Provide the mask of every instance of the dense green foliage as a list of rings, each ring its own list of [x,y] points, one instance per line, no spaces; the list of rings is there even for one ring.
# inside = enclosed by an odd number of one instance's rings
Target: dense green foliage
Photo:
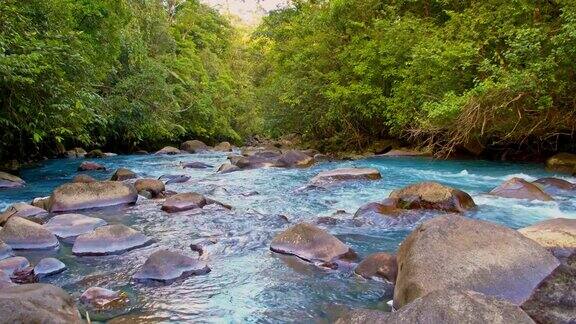
[[[196,0],[181,1],[133,0],[5,0],[0,3],[0,122],[0,159],[18,158],[37,153],[48,153],[79,145],[87,147],[102,146],[120,150],[129,150],[141,145],[153,145],[193,137],[209,140],[238,140],[257,126],[258,118],[245,116],[252,113],[249,107],[253,102],[246,68],[238,67],[244,57],[242,44],[236,44],[240,37],[227,19]]]
[[[267,65],[256,71],[258,94],[264,110],[268,127],[276,133],[297,132],[311,139],[327,139],[338,147],[363,146],[372,139],[392,136],[430,145],[446,153],[462,145],[479,142],[492,146],[513,144],[536,150],[555,144],[562,135],[572,136],[576,127],[576,2],[572,0],[358,0],[294,1],[293,7],[274,12],[267,17],[255,33],[253,40]]]

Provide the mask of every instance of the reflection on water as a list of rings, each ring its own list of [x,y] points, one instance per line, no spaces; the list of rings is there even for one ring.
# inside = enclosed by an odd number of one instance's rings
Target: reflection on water
[[[338,213],[335,221],[325,221],[323,226],[363,256],[376,251],[393,251],[416,224],[389,227],[351,222],[351,216],[361,204],[383,199],[393,190],[411,183],[427,180],[436,181],[464,190],[471,194],[479,207],[467,216],[496,222],[514,228],[522,227],[543,219],[558,217],[576,218],[576,198],[559,196],[555,202],[531,202],[493,197],[483,194],[507,179],[516,176],[532,180],[542,176],[551,176],[538,165],[499,163],[480,161],[437,161],[421,158],[372,158],[358,161],[326,162],[305,170],[266,169],[252,170],[221,175],[210,169],[182,169],[179,162],[201,161],[217,167],[226,160],[226,155],[218,153],[175,156],[119,156],[99,160],[109,171],[88,173],[98,179],[107,179],[118,166],[130,168],[142,177],[158,177],[165,174],[184,174],[192,177],[189,182],[167,185],[168,190],[201,192],[236,207],[231,211],[213,206],[200,211],[167,214],[161,211],[158,202],[141,198],[136,206],[86,211],[86,215],[103,218],[109,223],[124,223],[156,239],[155,244],[120,255],[97,257],[76,257],[71,255],[71,245],[64,242],[58,251],[20,252],[34,263],[47,256],[57,257],[69,267],[66,272],[42,280],[61,286],[77,298],[85,289],[94,286],[126,291],[130,297],[130,305],[120,311],[94,314],[96,320],[114,317],[114,323],[184,321],[207,322],[322,322],[335,318],[346,307],[365,307],[387,310],[383,283],[361,279],[349,271],[336,271],[316,268],[291,257],[278,256],[268,250],[269,243],[275,234],[292,224]],[[205,244],[203,257],[213,269],[209,274],[178,280],[168,286],[133,283],[130,277],[153,251],[165,246],[198,257],[188,246],[194,241],[198,242],[210,238],[210,244]],[[0,210],[12,203],[50,194],[54,187],[72,179],[81,160],[51,160],[37,168],[25,170],[22,175],[29,185],[20,189],[0,192]],[[384,177],[379,181],[351,183],[323,190],[300,190],[319,171],[340,167],[376,167]]]

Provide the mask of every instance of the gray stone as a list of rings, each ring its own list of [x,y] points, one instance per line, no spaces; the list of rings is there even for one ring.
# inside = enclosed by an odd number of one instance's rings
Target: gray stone
[[[98,255],[117,254],[150,244],[152,241],[149,237],[124,225],[118,224],[116,225],[108,225],[100,227],[89,233],[78,236],[75,241],[72,250],[73,254],[78,255]]]
[[[204,274],[210,272],[210,268],[204,262],[184,255],[180,253],[168,250],[161,250],[153,253],[146,261],[139,271],[133,275],[136,280],[172,281],[184,276]]]
[[[179,212],[193,209],[202,208],[207,204],[206,198],[202,195],[198,193],[191,192],[189,193],[181,193],[167,198],[161,208],[164,211],[171,213],[175,212]]]
[[[13,252],[11,247],[2,241],[0,241],[0,260],[13,256]]]
[[[229,173],[242,170],[237,166],[233,164],[229,162],[225,162],[219,167],[218,172],[221,173]]]
[[[50,257],[48,258],[44,258],[40,260],[34,268],[34,273],[41,277],[49,276],[51,275],[60,273],[66,270],[66,265],[59,260],[55,258]]]
[[[119,205],[126,204],[133,204],[137,201],[138,195],[134,186],[120,182],[112,181],[101,181],[103,182],[85,183],[71,183],[62,185],[55,189],[50,197],[49,208],[50,212],[62,212]]]
[[[381,174],[377,169],[369,168],[340,168],[342,169],[337,169],[325,171],[321,172],[313,178],[312,177],[311,183],[319,185],[334,182],[348,181],[363,180],[376,180],[381,179]]]
[[[11,217],[0,231],[0,240],[11,246],[12,249],[45,249],[58,247],[59,243],[56,236],[42,226],[38,224],[20,217]]]
[[[30,266],[30,264],[28,260],[24,257],[17,256],[15,257],[10,257],[6,259],[0,260],[0,269],[10,276],[15,272],[26,268]]]
[[[3,172],[0,171],[0,189],[15,188],[21,187],[25,185],[25,182],[20,178],[16,176]]]
[[[67,238],[74,237],[91,232],[98,227],[106,225],[106,221],[98,218],[90,217],[79,214],[61,214],[53,217],[43,226],[60,238]]]

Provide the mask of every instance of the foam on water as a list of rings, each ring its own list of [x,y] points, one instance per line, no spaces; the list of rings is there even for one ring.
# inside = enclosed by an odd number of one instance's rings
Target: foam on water
[[[559,195],[554,202],[535,202],[489,196],[485,193],[511,177],[520,177],[531,181],[540,177],[555,175],[546,172],[541,165],[502,163],[479,161],[441,161],[424,158],[391,158],[377,157],[364,160],[320,163],[308,169],[283,169],[269,168],[222,174],[214,173],[218,166],[227,160],[223,152],[174,156],[118,156],[95,161],[106,165],[108,171],[87,173],[98,179],[108,179],[117,167],[127,167],[142,177],[158,177],[165,174],[184,174],[192,177],[189,182],[167,185],[168,189],[180,192],[195,191],[206,194],[235,207],[233,211],[210,207],[202,211],[167,214],[161,211],[158,201],[141,199],[136,206],[84,211],[86,215],[103,218],[109,223],[124,223],[154,238],[156,243],[121,255],[98,257],[73,257],[70,244],[63,244],[58,251],[20,252],[34,263],[46,256],[56,256],[69,266],[66,272],[41,280],[61,286],[76,298],[91,285],[124,290],[132,296],[132,304],[122,311],[127,321],[137,322],[145,320],[211,322],[310,322],[334,318],[336,311],[349,307],[388,308],[383,283],[359,278],[349,271],[322,270],[291,257],[280,256],[269,251],[269,244],[275,234],[300,221],[314,222],[318,216],[330,216],[336,219],[335,225],[321,225],[355,250],[362,257],[377,251],[395,252],[402,241],[419,223],[434,215],[424,215],[416,222],[390,225],[358,222],[352,215],[363,204],[384,199],[395,189],[421,181],[435,181],[461,189],[471,194],[479,207],[465,216],[498,223],[516,229],[544,219],[559,217],[576,218],[576,197]],[[151,253],[160,248],[169,248],[196,256],[189,248],[191,241],[205,239],[213,240],[202,257],[212,268],[210,274],[179,280],[167,286],[136,283],[130,279]],[[28,182],[27,187],[0,192],[0,210],[12,203],[48,195],[55,187],[72,179],[82,159],[48,161],[36,168],[24,170],[21,176]],[[303,189],[312,177],[320,171],[343,167],[371,167],[381,170],[382,179],[377,181],[354,182],[325,189]],[[213,165],[214,169],[182,169],[181,162],[199,161]],[[96,320],[118,315],[118,313],[94,314]],[[566,180],[572,181],[576,179],[564,176]]]

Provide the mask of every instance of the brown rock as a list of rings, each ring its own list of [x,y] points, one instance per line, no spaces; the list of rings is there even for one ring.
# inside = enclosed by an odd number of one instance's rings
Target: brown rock
[[[103,165],[93,162],[85,161],[81,163],[77,170],[80,171],[89,171],[106,170],[106,169]]]
[[[547,177],[549,178],[542,178],[532,182],[541,188],[545,192],[551,195],[563,192],[570,191],[576,191],[576,184],[570,182],[562,179]]]
[[[209,148],[206,144],[201,141],[197,140],[190,140],[181,144],[180,150],[186,151],[190,153],[198,153],[200,152],[209,150]]]
[[[161,180],[153,179],[138,179],[134,184],[135,187],[138,192],[145,191],[149,192],[150,193],[152,198],[158,197],[160,195],[166,190],[165,188],[165,184]]]
[[[222,142],[220,143],[214,147],[214,149],[215,151],[228,152],[232,151],[232,145],[228,142]]]
[[[396,257],[388,253],[382,252],[378,252],[370,255],[360,262],[356,268],[355,273],[367,279],[376,278],[384,279],[392,283],[396,282],[397,270],[397,264]]]
[[[155,153],[155,154],[160,155],[172,155],[181,154],[182,152],[178,149],[174,147],[170,146],[167,146],[163,148]]]
[[[72,182],[75,183],[79,182],[80,183],[89,183],[96,182],[98,181],[94,178],[88,175],[84,174],[78,174],[80,175],[76,175],[73,179]]]
[[[506,181],[499,186],[490,191],[488,194],[506,198],[525,199],[535,200],[550,201],[554,199],[537,186],[523,179],[519,178],[513,178],[507,181]]]
[[[16,188],[21,187],[25,185],[25,182],[20,178],[16,176],[3,172],[0,171],[0,189],[11,188]]]
[[[399,157],[423,156],[430,156],[430,154],[431,153],[414,150],[406,149],[393,149],[382,155],[384,156]]]
[[[314,164],[314,158],[300,151],[295,150],[291,150],[282,154],[275,163],[275,166],[280,167],[308,167]]]
[[[184,211],[199,208],[203,208],[207,203],[206,199],[203,195],[193,192],[189,192],[187,193],[183,193],[177,194],[166,199],[166,200],[162,206],[161,210],[171,213]]]
[[[557,257],[565,257],[575,252],[576,250],[576,219],[556,218],[537,223],[531,226],[519,229],[520,233],[533,240],[552,251]]]
[[[152,241],[149,237],[131,228],[121,224],[109,225],[99,227],[89,233],[78,236],[74,243],[72,250],[73,254],[78,255],[99,255],[118,254],[150,244]]]
[[[439,210],[449,212],[462,212],[468,209],[475,208],[476,206],[472,198],[466,193],[460,190],[439,184],[435,182],[421,182],[393,191],[388,198],[398,199],[398,206],[402,209],[426,209]]]
[[[551,171],[562,172],[572,174],[576,174],[576,154],[564,153],[559,153],[549,158],[546,162],[546,168]]]
[[[89,152],[84,155],[87,158],[102,158],[106,157],[105,153],[103,153],[100,149],[96,149]]]
[[[50,198],[49,205],[50,212],[60,212],[103,207],[125,204],[134,204],[137,200],[138,195],[134,186],[120,182],[110,181],[101,181],[103,182],[85,183],[71,183],[62,185],[55,189]]]
[[[128,169],[124,168],[118,168],[112,176],[110,180],[113,181],[122,181],[132,179],[134,179],[138,176],[134,172]]]
[[[55,235],[38,224],[20,217],[10,217],[8,220],[0,231],[0,240],[11,246],[14,249],[45,249],[58,247],[59,243]]]
[[[325,171],[321,172],[313,178],[312,178],[311,182],[317,184],[342,181],[363,180],[376,180],[381,179],[381,175],[379,170],[371,168],[340,168],[342,169],[337,169]]]

